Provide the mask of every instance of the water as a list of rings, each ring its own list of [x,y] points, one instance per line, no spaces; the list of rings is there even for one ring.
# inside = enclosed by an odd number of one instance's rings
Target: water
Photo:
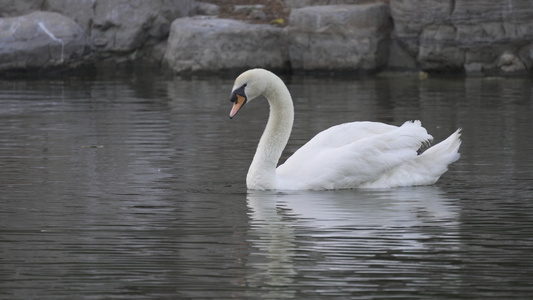
[[[309,192],[246,192],[245,184],[246,172],[267,117],[265,100],[248,105],[235,119],[229,121],[231,79],[212,78],[174,79],[146,72],[115,78],[32,80],[1,80],[0,90],[0,299],[227,299],[524,299],[533,296],[533,118],[532,81],[528,78],[452,79],[448,78],[338,79],[293,77],[286,79],[295,101],[296,123],[283,160],[319,131],[338,123],[359,120],[380,121],[399,125],[406,120],[419,118],[438,142],[459,127],[464,127],[462,156],[435,186],[392,189]]]

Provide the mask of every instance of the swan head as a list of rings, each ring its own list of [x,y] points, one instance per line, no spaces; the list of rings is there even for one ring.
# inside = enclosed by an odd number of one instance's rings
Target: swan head
[[[266,70],[262,69],[251,69],[239,75],[235,81],[230,98],[230,100],[233,104],[229,117],[233,118],[240,110],[246,103],[262,95],[266,89],[267,85],[266,77],[272,73]]]

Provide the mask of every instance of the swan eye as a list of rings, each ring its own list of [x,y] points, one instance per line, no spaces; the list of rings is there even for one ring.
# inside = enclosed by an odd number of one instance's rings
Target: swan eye
[[[246,84],[244,84],[244,85],[237,89],[233,91],[232,96],[231,94],[230,100],[233,104],[233,106],[229,116],[231,118],[233,118],[242,107],[246,104],[247,100],[246,93],[245,95],[245,90]]]
[[[241,99],[239,98],[244,98],[244,100],[245,102],[247,98],[245,92],[245,88],[247,85],[246,83],[239,88],[233,91],[232,95],[231,93],[230,101],[234,103],[238,103]]]

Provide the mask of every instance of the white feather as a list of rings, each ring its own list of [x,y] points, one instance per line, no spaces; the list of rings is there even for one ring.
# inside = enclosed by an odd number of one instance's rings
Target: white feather
[[[321,189],[378,188],[417,185],[427,185],[435,183],[446,170],[448,165],[459,158],[460,129],[444,141],[428,149],[419,156],[417,152],[422,145],[428,145],[432,138],[421,125],[420,121],[409,121],[399,127],[375,122],[356,122],[337,125],[321,132],[299,149],[282,165],[275,167],[289,138],[293,121],[293,109],[292,100],[286,87],[279,77],[268,71],[260,69],[254,69],[243,73],[236,80],[234,90],[246,84],[245,92],[249,101],[260,95],[264,95],[269,102],[271,108],[269,120],[262,136],[247,176],[247,185],[249,189],[277,189],[298,190]]]

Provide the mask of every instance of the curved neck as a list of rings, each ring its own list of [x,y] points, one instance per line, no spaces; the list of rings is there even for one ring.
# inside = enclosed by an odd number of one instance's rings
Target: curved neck
[[[270,105],[270,112],[267,124],[259,143],[254,157],[247,175],[247,187],[251,189],[276,189],[276,167],[283,150],[288,142],[293,125],[294,111],[292,99],[288,90],[284,83],[277,76],[273,75],[268,80],[267,87],[263,93]]]

